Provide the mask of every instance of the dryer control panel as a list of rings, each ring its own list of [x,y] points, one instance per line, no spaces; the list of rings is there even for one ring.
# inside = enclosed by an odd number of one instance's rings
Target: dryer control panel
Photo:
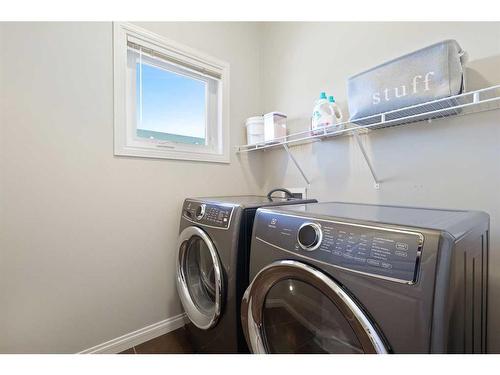
[[[411,284],[417,281],[419,260],[424,238],[421,233],[390,228],[379,227],[376,223],[369,225],[331,220],[318,219],[280,214],[269,211],[262,211],[255,222],[254,241],[259,241],[284,251],[283,258],[287,257],[286,252],[295,254],[300,257],[307,258],[326,264],[349,270]]]
[[[184,204],[182,214],[185,219],[198,223],[202,225],[226,229],[230,226],[231,219],[234,206],[222,205],[185,200]]]

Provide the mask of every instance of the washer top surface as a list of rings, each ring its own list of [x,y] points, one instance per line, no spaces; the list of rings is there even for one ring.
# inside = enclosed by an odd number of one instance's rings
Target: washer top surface
[[[480,211],[471,211],[438,209],[366,204],[335,202],[308,204],[274,208],[273,211],[296,215],[300,216],[315,217],[326,219],[344,218],[353,221],[358,221],[382,223],[388,224],[446,231],[456,238],[460,237],[472,228],[483,223],[488,222],[489,218],[488,214]]]
[[[313,203],[317,201],[313,199],[290,199],[278,197],[273,197],[271,201],[267,196],[247,195],[242,196],[231,196],[211,197],[207,197],[187,198],[190,200],[208,203],[223,204],[229,204],[237,206],[241,206],[243,208],[256,208],[260,207],[282,205],[289,204]]]

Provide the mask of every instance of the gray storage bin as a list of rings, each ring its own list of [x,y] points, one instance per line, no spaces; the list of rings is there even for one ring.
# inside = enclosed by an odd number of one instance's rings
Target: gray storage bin
[[[465,91],[464,67],[465,59],[465,53],[455,40],[445,40],[388,62],[348,78],[348,103],[351,121],[355,123],[366,124],[378,122],[380,118],[358,120],[365,117],[460,94]],[[398,111],[385,117],[390,120],[416,114],[453,106],[456,102],[452,99],[406,111]],[[396,125],[402,123],[424,119],[418,118],[399,122],[395,121],[387,125]],[[450,109],[450,113],[442,112],[438,116],[454,114],[458,111]]]

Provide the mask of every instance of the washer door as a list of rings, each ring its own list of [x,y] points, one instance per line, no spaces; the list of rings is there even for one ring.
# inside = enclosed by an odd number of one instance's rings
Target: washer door
[[[213,243],[205,232],[201,229],[197,227],[191,226],[183,230],[180,235],[178,243],[177,272],[177,287],[181,302],[187,315],[193,324],[202,329],[208,329],[214,326],[217,322],[221,313],[223,298],[223,289],[222,268],[217,251]]]
[[[242,323],[248,345],[254,353],[387,353],[387,349],[374,326],[352,298],[333,280],[322,272],[301,262],[290,260],[281,260],[273,263],[260,271],[246,291],[242,302],[241,315]]]

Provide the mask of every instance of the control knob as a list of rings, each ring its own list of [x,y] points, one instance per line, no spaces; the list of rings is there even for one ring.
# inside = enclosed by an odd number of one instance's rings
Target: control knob
[[[201,205],[197,207],[196,212],[196,218],[197,220],[201,220],[204,217],[206,209],[206,205],[205,204],[201,204]]]
[[[320,246],[322,239],[322,234],[321,225],[314,223],[307,222],[302,224],[299,229],[297,235],[297,239],[299,246],[303,249],[307,251],[311,251],[315,250]]]

